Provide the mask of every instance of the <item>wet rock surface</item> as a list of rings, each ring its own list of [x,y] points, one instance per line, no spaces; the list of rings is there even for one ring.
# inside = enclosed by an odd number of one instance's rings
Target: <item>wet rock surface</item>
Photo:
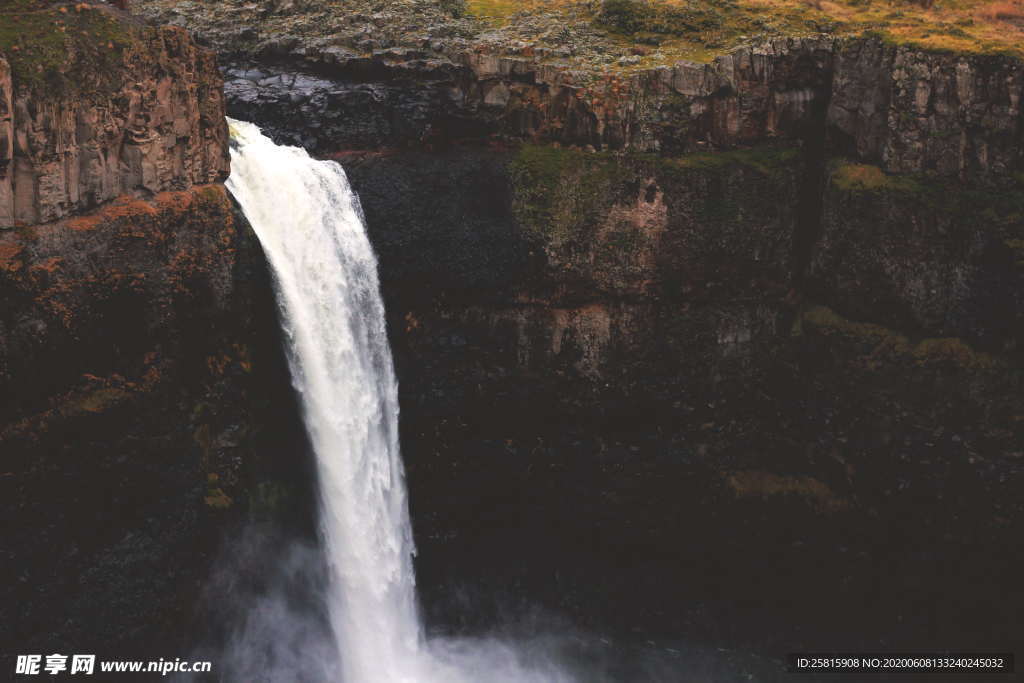
[[[527,147],[499,152],[485,148],[343,157],[378,250],[403,407],[403,440],[419,548],[420,583],[431,622],[439,629],[477,629],[537,602],[575,616],[577,624],[628,642],[644,634],[660,643],[700,642],[772,656],[793,648],[932,646],[938,642],[1012,645],[1021,597],[1004,551],[1020,528],[1022,508],[1014,492],[1024,474],[1019,457],[1019,362],[1011,352],[987,353],[969,339],[944,337],[941,325],[927,324],[910,331],[846,318],[821,303],[842,307],[852,286],[794,288],[793,272],[801,267],[791,241],[800,224],[805,158],[797,149],[691,158],[684,164]],[[826,195],[827,215],[850,214],[846,195]],[[836,250],[827,227],[821,253]],[[903,223],[876,221],[878,232]]]
[[[396,71],[370,60],[346,68],[347,75],[343,81],[311,67],[296,71],[290,66],[258,64],[230,66],[225,71],[229,115],[242,120],[261,121],[266,131],[280,143],[301,146],[315,152],[329,153],[341,148],[363,149],[426,143],[450,138],[482,126],[471,119],[471,112],[459,103],[456,96],[445,89],[452,83],[456,67],[451,63],[417,68],[404,66]]]

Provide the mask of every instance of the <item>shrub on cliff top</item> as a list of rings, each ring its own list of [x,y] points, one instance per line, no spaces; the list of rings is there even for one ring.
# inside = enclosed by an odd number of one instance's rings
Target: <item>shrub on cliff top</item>
[[[439,0],[439,7],[447,14],[453,17],[458,18],[465,16],[467,14],[468,8],[466,0]]]
[[[650,0],[604,0],[600,15],[600,21],[613,30],[627,34],[650,33],[677,36],[721,28],[725,23],[721,10],[723,6],[735,7],[735,3],[719,0],[712,0],[700,3],[674,3],[654,2]]]
[[[653,15],[651,6],[643,0],[605,0],[602,7],[601,18],[607,25],[625,33],[631,33],[643,30],[645,26],[651,19]]]

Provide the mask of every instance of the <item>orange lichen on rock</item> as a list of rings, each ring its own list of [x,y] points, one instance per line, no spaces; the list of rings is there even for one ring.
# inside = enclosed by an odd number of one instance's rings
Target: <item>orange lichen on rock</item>
[[[106,411],[110,408],[123,402],[129,395],[129,393],[121,389],[111,387],[109,388],[103,388],[89,394],[80,400],[76,407],[79,411],[96,414],[101,413]]]
[[[89,373],[83,373],[74,385],[52,397],[47,408],[10,424],[0,430],[0,443],[6,439],[21,438],[45,432],[50,426],[63,420],[77,418],[82,416],[102,414],[121,406],[154,388],[160,375],[157,361],[150,365],[150,361],[158,357],[152,352],[145,356],[148,367],[139,382],[132,382],[116,372],[107,376],[99,376]]]
[[[181,212],[195,208],[197,203],[208,205],[221,209],[227,207],[229,202],[225,188],[219,184],[195,185],[187,191],[168,191],[157,194],[153,199],[154,204],[158,210],[172,210]]]
[[[69,219],[65,224],[71,229],[77,231],[86,231],[95,229],[102,225],[113,222],[119,219],[149,217],[157,215],[157,209],[147,202],[127,195],[123,195],[116,200],[89,214]]]
[[[216,356],[209,356],[207,359],[207,366],[210,373],[216,376],[222,376],[231,359],[227,354],[222,353]]]
[[[30,270],[33,274],[40,273],[55,273],[59,268],[64,259],[61,257],[51,257],[32,264]]]
[[[204,499],[205,504],[209,507],[216,509],[227,509],[233,504],[233,500],[222,489],[218,487],[210,489]]]
[[[14,272],[18,270],[23,266],[23,262],[16,258],[23,252],[24,248],[21,244],[9,243],[0,243],[0,269],[9,272]]]
[[[162,211],[167,210],[182,212],[191,208],[195,197],[195,189],[186,191],[172,191],[162,192],[156,195],[153,200],[156,208]]]
[[[251,372],[252,368],[252,364],[249,353],[249,348],[246,346],[241,344],[235,343],[231,347],[234,352],[240,367],[246,372]]]
[[[74,217],[50,225],[57,227],[64,225],[76,232],[90,231],[107,226],[118,226],[126,236],[136,238],[149,238],[158,242],[165,241],[166,235],[148,229],[148,221],[165,213],[180,215],[195,210],[199,204],[224,211],[231,205],[222,185],[198,185],[188,190],[162,192],[149,199],[124,195],[88,214]]]

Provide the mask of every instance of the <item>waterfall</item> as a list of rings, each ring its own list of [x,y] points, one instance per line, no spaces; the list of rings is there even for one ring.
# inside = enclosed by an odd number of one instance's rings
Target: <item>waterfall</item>
[[[305,424],[318,464],[322,537],[332,579],[325,599],[341,662],[340,680],[344,683],[451,683],[461,681],[565,681],[561,675],[521,665],[519,653],[496,641],[425,641],[418,616],[412,558],[414,551],[398,437],[397,385],[387,338],[375,256],[365,231],[360,207],[342,168],[334,162],[314,160],[302,149],[276,145],[252,124],[229,120],[232,136],[232,172],[227,184],[256,233],[272,269],[293,384],[301,401]]]
[[[321,527],[332,578],[328,609],[341,652],[344,682],[417,680],[413,667],[421,637],[416,605],[412,555],[414,551],[397,430],[398,411],[397,388],[385,327],[384,307],[379,291],[376,259],[364,229],[360,207],[339,164],[311,159],[304,150],[276,145],[251,124],[233,121],[232,173],[227,185],[242,207],[258,237],[273,271],[293,383],[300,397],[307,431],[317,458],[320,487]]]

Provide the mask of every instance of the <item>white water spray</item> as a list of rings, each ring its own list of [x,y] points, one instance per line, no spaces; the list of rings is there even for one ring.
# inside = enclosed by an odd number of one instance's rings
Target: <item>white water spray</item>
[[[331,575],[327,608],[341,658],[340,680],[344,683],[452,683],[460,681],[566,681],[563,675],[522,665],[520,653],[492,641],[425,642],[417,612],[412,556],[414,552],[398,438],[397,387],[387,338],[375,256],[366,234],[358,202],[340,165],[312,159],[304,150],[276,145],[251,124],[232,121],[232,174],[227,184],[253,227],[272,267],[293,382],[303,406],[305,424],[318,462],[322,532]]]

